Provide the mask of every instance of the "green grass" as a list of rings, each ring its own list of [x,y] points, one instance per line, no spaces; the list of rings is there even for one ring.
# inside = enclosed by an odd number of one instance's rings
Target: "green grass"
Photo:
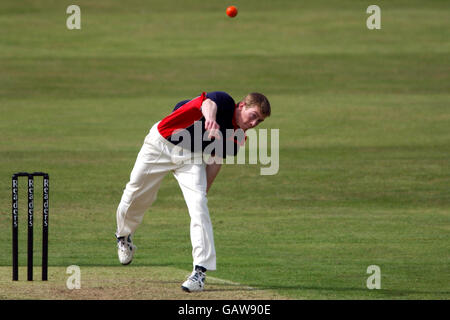
[[[446,1],[378,1],[382,14],[382,30],[370,31],[365,26],[367,1],[234,1],[240,12],[234,20],[225,16],[226,1],[128,1],[126,6],[116,1],[78,1],[82,16],[82,30],[67,31],[65,24],[68,1],[6,1],[0,4],[0,247],[0,266],[11,265],[10,191],[11,173],[18,171],[49,171],[51,180],[50,241],[50,266],[117,266],[114,240],[115,211],[141,145],[151,125],[166,115],[177,101],[198,95],[201,91],[226,90],[238,100],[251,90],[266,93],[273,106],[272,115],[260,128],[280,128],[280,169],[276,176],[260,176],[260,165],[230,165],[223,168],[208,197],[215,235],[219,269],[212,276],[267,290],[296,299],[449,299],[450,152],[450,40],[450,4]],[[134,237],[140,251],[132,265],[190,270],[191,262],[188,213],[175,178],[167,176],[156,201]],[[366,289],[367,267],[374,264],[381,267],[382,290]],[[21,248],[26,249],[24,210],[20,211]],[[20,186],[22,210],[26,204],[23,180]],[[36,224],[36,248],[39,244],[40,224]],[[20,262],[25,265],[26,251],[21,251]]]

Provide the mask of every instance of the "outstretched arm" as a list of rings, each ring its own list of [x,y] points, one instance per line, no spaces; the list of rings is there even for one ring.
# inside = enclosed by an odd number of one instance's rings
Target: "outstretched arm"
[[[222,164],[213,162],[214,163],[206,165],[207,186],[207,188],[206,192],[208,193],[209,190],[218,173],[220,170]]]

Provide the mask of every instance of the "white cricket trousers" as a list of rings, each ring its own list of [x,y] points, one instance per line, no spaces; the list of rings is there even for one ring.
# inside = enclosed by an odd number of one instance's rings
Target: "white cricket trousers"
[[[181,152],[173,152],[176,146],[161,136],[157,128],[158,122],[150,130],[139,153],[118,207],[116,215],[117,221],[117,237],[132,235],[142,221],[144,214],[156,199],[158,190],[163,179],[168,172],[172,171],[179,184],[186,202],[191,220],[190,227],[190,234],[192,246],[193,266],[198,265],[210,270],[216,270],[216,255],[213,236],[213,231],[207,204],[206,190],[207,186],[206,171],[206,165],[203,160],[200,164],[180,162],[181,156],[173,156]]]

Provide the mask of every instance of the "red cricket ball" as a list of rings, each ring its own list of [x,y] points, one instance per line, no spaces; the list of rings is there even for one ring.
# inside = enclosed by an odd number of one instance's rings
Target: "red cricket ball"
[[[236,16],[238,12],[237,8],[234,6],[230,6],[226,9],[226,13],[229,17],[233,17],[232,18]]]

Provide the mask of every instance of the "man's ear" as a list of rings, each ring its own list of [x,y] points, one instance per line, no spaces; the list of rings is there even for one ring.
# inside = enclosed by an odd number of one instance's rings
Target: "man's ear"
[[[238,106],[238,107],[241,111],[245,106],[245,103],[241,101]]]

